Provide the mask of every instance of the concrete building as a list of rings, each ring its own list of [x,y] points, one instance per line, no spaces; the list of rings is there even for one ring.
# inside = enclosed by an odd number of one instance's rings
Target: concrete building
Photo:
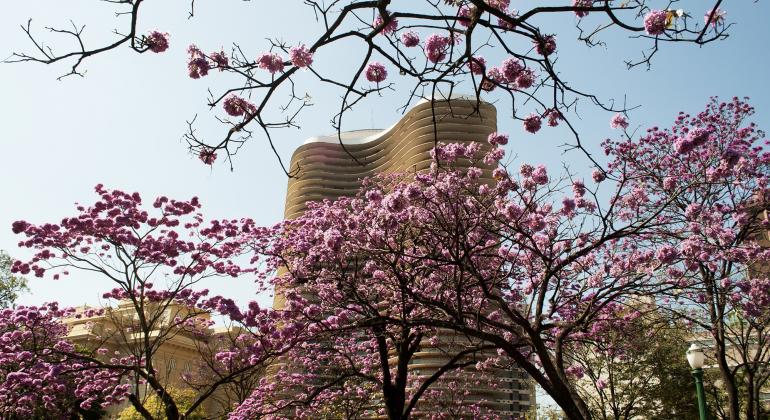
[[[170,305],[164,308],[160,308],[150,305],[146,309],[146,316],[151,317],[158,316],[158,320],[150,334],[150,338],[156,348],[153,359],[156,376],[163,386],[171,390],[194,392],[185,380],[186,376],[194,377],[205,373],[202,361],[205,356],[212,356],[218,342],[216,338],[227,338],[234,330],[222,327],[208,327],[210,316],[207,312],[194,311],[182,305]],[[142,336],[139,332],[137,312],[130,301],[122,301],[115,307],[104,308],[100,313],[93,313],[94,308],[82,307],[77,310],[75,316],[63,320],[69,327],[67,340],[89,351],[99,348],[104,348],[110,351],[103,357],[142,355]],[[218,390],[203,405],[203,410],[207,415],[217,418],[229,411],[234,401],[231,397],[233,390],[225,386]],[[193,318],[200,321],[202,328],[199,334],[194,334],[190,331],[172,327],[173,319],[178,318]],[[107,411],[108,418],[115,418],[131,403],[125,402],[111,407]],[[143,385],[137,391],[141,400],[152,391],[148,386]]]
[[[293,153],[290,169],[298,176],[289,180],[285,208],[285,217],[289,219],[298,217],[305,211],[308,202],[354,195],[359,189],[364,178],[380,174],[416,172],[429,168],[432,159],[429,153],[437,142],[481,142],[482,150],[488,150],[489,146],[486,141],[488,134],[496,130],[496,109],[490,104],[470,99],[459,98],[450,100],[422,101],[412,108],[399,120],[386,130],[361,130],[326,136],[310,138]],[[521,369],[500,371],[495,379],[498,383],[472,390],[469,400],[484,400],[486,406],[505,418],[522,418],[535,404],[534,382]],[[427,346],[417,353],[411,367],[413,374],[426,375],[432,373],[447,359],[445,354]],[[278,292],[273,306],[280,308],[284,304]],[[482,181],[491,180],[491,168],[486,168]]]

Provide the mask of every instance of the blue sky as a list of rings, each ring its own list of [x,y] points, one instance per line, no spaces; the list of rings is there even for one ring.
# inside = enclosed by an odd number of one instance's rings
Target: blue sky
[[[93,186],[102,182],[108,187],[140,192],[148,202],[158,194],[179,198],[200,197],[207,217],[250,217],[265,225],[281,220],[286,179],[265,141],[258,137],[238,154],[233,173],[226,165],[205,166],[188,154],[181,139],[186,121],[198,112],[204,134],[222,134],[222,128],[211,123],[206,104],[207,88],[218,92],[238,81],[218,73],[198,81],[186,78],[186,45],[195,42],[208,52],[238,42],[247,53],[255,56],[266,48],[265,37],[279,37],[292,44],[313,38],[318,30],[307,7],[298,0],[281,2],[281,7],[264,6],[272,2],[217,1],[197,2],[196,18],[187,20],[186,2],[147,1],[140,22],[140,32],[158,29],[171,33],[171,48],[167,53],[136,55],[124,48],[92,59],[85,64],[86,77],[55,80],[67,67],[32,64],[0,65],[0,78],[3,82],[0,182],[0,248],[20,258],[29,254],[18,248],[9,227],[13,220],[24,219],[34,223],[56,221],[73,213],[73,202],[88,203],[94,199]],[[574,16],[543,19],[547,32],[558,32],[560,70],[564,78],[581,89],[641,107],[631,114],[632,126],[669,125],[679,109],[697,113],[711,96],[750,96],[759,113],[755,118],[761,127],[770,128],[770,90],[767,85],[770,33],[766,30],[770,7],[767,2],[732,1],[725,1],[729,21],[734,23],[729,40],[700,47],[687,44],[668,44],[655,58],[652,69],[626,69],[623,60],[636,58],[649,44],[614,33],[604,37],[607,47],[588,48],[575,40]],[[6,8],[0,18],[0,55],[7,56],[13,51],[30,48],[18,25],[30,18],[43,36],[42,25],[66,25],[70,19],[87,24],[87,40],[103,44],[116,24],[109,4],[90,0],[28,0]],[[559,146],[567,139],[565,131],[543,129],[537,136],[524,133],[519,122],[509,119],[510,109],[499,109],[499,130],[512,134],[508,149],[522,161],[545,163],[557,170],[563,162],[579,173],[587,170],[586,158],[575,152],[563,154]],[[331,132],[330,121],[339,93],[304,82],[300,89],[311,94],[316,104],[301,116],[301,129],[284,130],[276,134],[276,146],[285,161],[305,138]],[[22,304],[58,300],[67,305],[94,303],[111,285],[91,276],[76,274],[65,280],[31,279],[31,293],[21,297]],[[398,107],[403,101],[403,89],[364,102],[346,120],[345,129],[387,127],[399,117]],[[584,140],[595,152],[601,139],[618,134],[609,129],[609,115],[583,102],[576,124]],[[318,65],[333,74],[352,69],[351,50],[346,48],[317,56]],[[254,287],[247,278],[206,285],[219,293],[240,297],[241,302],[254,298]],[[680,6],[700,19],[706,1],[683,1]],[[524,8],[525,0],[513,1],[514,7]]]

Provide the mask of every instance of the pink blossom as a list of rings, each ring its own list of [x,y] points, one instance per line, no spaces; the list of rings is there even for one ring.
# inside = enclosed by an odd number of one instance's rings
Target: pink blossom
[[[501,71],[505,81],[509,83],[514,83],[516,79],[524,69],[524,65],[520,59],[513,57],[509,57],[502,62],[501,67]]]
[[[522,89],[526,89],[530,87],[534,84],[535,80],[535,75],[532,69],[527,68],[522,70],[516,78],[515,82],[518,88]]]
[[[491,166],[496,164],[504,158],[505,154],[505,150],[499,147],[492,150],[484,156],[483,161],[486,164]],[[506,140],[507,142],[507,136],[505,136]]]
[[[199,158],[204,164],[208,165],[212,165],[215,161],[217,157],[217,154],[214,149],[209,148],[204,146],[199,153]]]
[[[419,34],[415,31],[411,30],[402,33],[400,38],[405,47],[413,47],[418,45],[420,41]]]
[[[12,231],[15,235],[16,234],[23,232],[30,226],[31,226],[28,222],[24,221],[16,221],[12,223]]]
[[[365,75],[368,81],[378,83],[382,82],[386,79],[388,74],[386,69],[384,65],[376,61],[373,61],[368,64],[365,71]]]
[[[606,381],[602,379],[598,379],[596,382],[596,387],[598,390],[602,390],[606,388],[607,384],[607,382]]]
[[[383,197],[383,195],[381,191],[377,190],[370,190],[366,192],[366,199],[373,202],[378,203],[382,201]]]
[[[496,132],[491,132],[488,137],[488,141],[491,145],[495,146],[506,145],[508,142],[509,138],[507,134],[500,133]]]
[[[524,118],[523,123],[525,130],[533,134],[538,132],[542,125],[542,121],[540,116],[534,113],[533,113]]]
[[[663,264],[670,264],[674,262],[678,256],[678,251],[673,246],[665,245],[661,247],[656,251],[656,258]]]
[[[667,17],[667,12],[663,10],[652,10],[644,17],[644,26],[647,33],[651,35],[658,35],[663,34],[666,28]]]
[[[236,95],[232,94],[223,100],[223,107],[227,114],[234,116],[240,116],[245,114],[243,113],[252,114],[256,112],[256,107],[252,104],[246,100]]]
[[[210,68],[210,66],[204,54],[195,44],[191,44],[187,50],[189,55],[188,66],[189,76],[194,79],[197,79],[207,75]]]
[[[474,56],[469,59],[468,66],[473,74],[484,74],[484,70],[486,66],[486,61],[483,57],[479,56]]]
[[[467,27],[470,25],[470,20],[474,14],[476,10],[475,6],[471,5],[467,5],[463,4],[458,10],[457,15],[458,17],[466,18],[459,21],[460,25]]]
[[[573,7],[578,7],[582,8],[591,7],[593,6],[593,0],[573,0]],[[577,17],[580,18],[587,16],[590,12],[586,10],[575,10],[574,12]]]
[[[229,65],[229,59],[227,55],[226,55],[224,51],[214,52],[210,54],[210,59],[220,71],[224,71]]]
[[[537,53],[544,56],[548,56],[552,54],[556,51],[556,39],[554,35],[547,35],[533,41]]]
[[[390,34],[395,33],[398,27],[398,20],[392,17],[388,22],[382,29],[380,33],[383,34]],[[372,23],[373,28],[377,28],[384,24],[384,20],[381,15],[377,15],[374,20],[373,25]]]
[[[538,214],[532,214],[528,221],[528,227],[534,232],[538,232],[543,230],[547,226],[546,222],[542,216]]]
[[[510,4],[510,0],[486,0],[486,2],[489,6],[493,8],[501,11],[505,11],[509,6]]]
[[[586,191],[585,183],[581,180],[574,180],[572,188],[574,193],[576,197],[583,197]]]
[[[278,54],[266,52],[257,57],[256,62],[259,68],[267,70],[272,74],[283,71],[284,67],[284,61]]]
[[[706,143],[712,131],[699,127],[689,131],[689,132],[685,135],[677,139],[674,144],[674,147],[677,152],[681,154],[685,154],[689,153],[698,147]]]
[[[385,197],[383,201],[383,206],[393,213],[399,213],[406,209],[409,203],[407,198],[399,192],[394,192]]]
[[[562,201],[562,213],[569,216],[573,214],[575,210],[576,206],[575,200],[571,198],[567,197],[565,197]]]
[[[515,24],[511,23],[508,19],[498,18],[497,22],[500,27],[505,31],[509,31],[515,29]],[[506,12],[507,17],[512,20],[518,18],[518,11],[514,9]]]
[[[424,49],[428,60],[434,63],[438,63],[446,58],[450,42],[450,38],[436,34],[431,34],[426,39]]]
[[[342,244],[343,240],[341,233],[336,229],[328,229],[324,234],[324,241],[327,247],[333,250],[338,250]]]
[[[496,67],[491,67],[487,69],[487,74],[482,83],[481,88],[486,91],[492,91],[496,87],[496,83],[504,83],[505,79],[500,68]]]
[[[571,376],[577,379],[583,378],[584,374],[584,368],[581,366],[576,364],[571,366],[566,369],[566,373]]]
[[[616,113],[612,118],[610,122],[610,127],[614,129],[621,128],[625,129],[628,128],[629,124],[626,118],[623,114],[619,113]]]
[[[144,41],[145,45],[149,48],[149,50],[155,53],[160,53],[166,51],[169,47],[169,34],[167,33],[160,32],[156,30],[151,32],[145,37]]]
[[[704,24],[709,24],[716,28],[719,25],[723,25],[725,21],[726,17],[726,12],[719,8],[713,9],[704,14]],[[713,12],[713,18],[711,15]],[[711,19],[709,23],[710,17]]]
[[[304,68],[312,65],[313,61],[313,53],[308,50],[304,44],[299,45],[291,47],[289,53],[289,58],[293,65],[300,68]]]
[[[546,185],[549,181],[546,168],[544,165],[538,165],[532,172],[531,178],[536,184],[541,185]]]
[[[553,109],[549,109],[546,113],[546,116],[548,120],[547,124],[551,127],[555,127],[559,125],[559,121],[563,119],[561,112],[554,108],[551,108]]]
[[[595,169],[592,173],[592,178],[594,182],[599,183],[605,180],[606,176],[604,172],[598,169]]]

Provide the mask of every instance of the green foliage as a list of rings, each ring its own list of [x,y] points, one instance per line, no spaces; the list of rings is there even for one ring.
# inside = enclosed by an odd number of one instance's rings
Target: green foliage
[[[196,392],[191,389],[181,389],[169,388],[168,392],[175,402],[180,413],[186,412],[193,404],[197,396]],[[149,412],[157,419],[165,419],[164,407],[160,399],[157,395],[153,394],[146,399],[143,404],[144,408]],[[144,420],[144,418],[132,405],[122,410],[118,417],[118,420]],[[196,408],[189,416],[185,417],[186,420],[203,420],[207,418],[202,405]]]
[[[0,250],[0,308],[7,308],[12,306],[18,297],[19,294],[28,291],[27,282],[25,278],[11,274],[11,266],[14,260],[5,252]]]
[[[685,358],[688,330],[681,325],[664,319],[656,312],[654,317],[643,317],[634,322],[630,329],[622,333],[611,334],[602,341],[580,346],[570,356],[585,370],[585,377],[577,383],[578,392],[585,401],[594,418],[602,419],[627,420],[638,418],[651,419],[698,419],[694,382]]]
[[[562,420],[566,418],[562,410],[555,406],[551,405],[546,405],[538,404],[530,410],[521,420]]]

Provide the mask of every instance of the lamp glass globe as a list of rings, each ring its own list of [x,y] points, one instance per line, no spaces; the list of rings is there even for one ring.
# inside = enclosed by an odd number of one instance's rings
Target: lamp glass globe
[[[692,369],[701,369],[703,366],[705,357],[701,347],[694,343],[689,347],[686,353],[687,359],[689,364]]]

